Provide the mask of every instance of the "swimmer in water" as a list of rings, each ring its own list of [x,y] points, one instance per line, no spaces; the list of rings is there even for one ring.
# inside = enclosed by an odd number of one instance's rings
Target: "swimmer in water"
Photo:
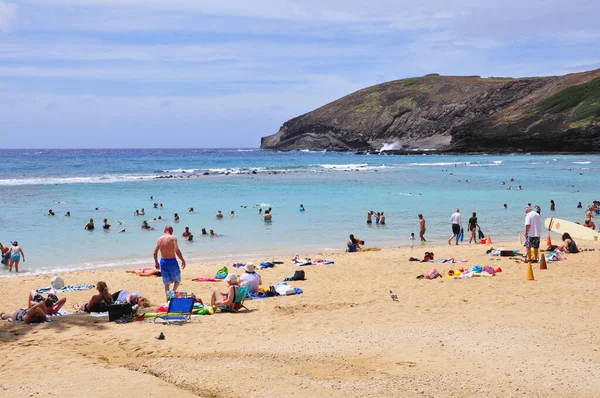
[[[141,228],[147,230],[155,230],[155,228],[150,226],[149,226],[147,221],[143,221]]]
[[[139,211],[137,208],[134,213],[134,216],[139,216],[140,214],[139,215]]]
[[[139,215],[143,216],[144,214],[145,216],[145,210],[143,207],[139,213]]]
[[[208,234],[205,228],[202,228],[201,232],[203,236],[204,235],[208,235]]]
[[[188,241],[192,241],[193,239],[193,234],[190,232],[189,227],[188,228],[186,225],[185,230],[182,234],[182,237],[187,238]]]
[[[216,218],[223,218],[223,214],[222,214],[221,210],[218,210],[217,215],[216,213]]]
[[[179,215],[178,217],[178,213],[174,213],[174,221],[177,222],[180,220]]]
[[[210,235],[211,237],[218,236],[218,234],[214,231],[211,229],[210,231]]]
[[[70,211],[67,211],[65,214],[65,216],[70,217],[71,215]]]
[[[262,213],[262,208],[260,208],[258,212],[259,215],[263,214]]]
[[[272,220],[272,215],[271,215],[269,210],[268,210],[264,212],[263,220],[266,222],[271,222]]]
[[[163,209],[163,205],[161,202],[159,206],[160,206],[160,209]]]
[[[504,204],[504,209],[508,209],[508,208],[507,204]]]
[[[194,208],[193,207],[189,207],[188,210],[189,214],[190,213],[194,212]]]
[[[49,209],[47,214],[45,215],[50,216],[55,216],[55,214],[52,209]]]
[[[95,229],[94,222],[94,221],[91,217],[89,221],[85,226],[84,229],[90,231]]]
[[[126,231],[126,229],[125,228],[118,230],[117,234],[118,233],[125,233]]]
[[[106,218],[103,220],[104,226],[103,224],[103,229],[106,230],[110,229],[111,225],[112,224],[109,224],[107,219]]]
[[[299,210],[300,212],[304,212],[305,210],[305,209],[303,205],[304,204],[300,204],[300,209]]]
[[[232,210],[229,215],[231,217],[235,217],[236,215],[234,211]]]

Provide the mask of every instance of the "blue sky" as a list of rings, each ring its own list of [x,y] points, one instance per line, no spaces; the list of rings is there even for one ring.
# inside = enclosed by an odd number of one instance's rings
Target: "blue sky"
[[[5,147],[20,148],[151,147],[258,147],[261,136],[275,133],[283,122],[364,87],[386,81],[431,73],[448,75],[525,76],[555,75],[600,68],[600,1],[512,0],[501,2],[465,0],[446,1],[358,0],[298,1],[276,0],[0,0],[0,135]]]

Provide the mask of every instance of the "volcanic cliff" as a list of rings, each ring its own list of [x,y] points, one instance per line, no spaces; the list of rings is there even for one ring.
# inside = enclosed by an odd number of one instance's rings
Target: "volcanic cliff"
[[[276,134],[262,138],[261,148],[269,150],[295,150],[299,149],[345,151],[377,151],[381,149],[398,149],[402,151],[433,150],[448,152],[600,152],[600,69],[591,71],[552,77],[511,78],[467,76],[463,77],[431,75],[388,82],[363,89],[284,123]]]

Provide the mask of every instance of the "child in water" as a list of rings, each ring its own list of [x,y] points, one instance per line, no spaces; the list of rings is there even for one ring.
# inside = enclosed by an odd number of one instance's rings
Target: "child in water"
[[[414,232],[413,234],[412,232],[409,239],[411,244],[411,249],[414,246],[415,236]]]

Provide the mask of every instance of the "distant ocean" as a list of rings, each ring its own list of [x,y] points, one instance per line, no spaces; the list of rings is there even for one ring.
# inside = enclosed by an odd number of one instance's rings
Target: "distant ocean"
[[[408,246],[410,232],[418,233],[417,213],[423,213],[427,221],[427,238],[431,245],[445,244],[450,234],[449,217],[460,206],[465,223],[472,211],[477,211],[483,232],[492,234],[492,239],[515,241],[523,229],[523,206],[529,202],[542,206],[542,219],[550,215],[549,202],[555,200],[557,208],[553,216],[583,223],[584,211],[575,207],[580,200],[585,205],[599,198],[600,155],[506,155],[500,156],[432,155],[386,156],[312,152],[267,152],[255,149],[138,149],[128,150],[5,150],[0,185],[1,226],[0,243],[18,240],[27,256],[20,268],[25,272],[48,272],[105,267],[138,266],[151,263],[155,242],[167,222],[174,225],[176,234],[180,236],[185,226],[189,226],[196,239],[192,242],[179,241],[187,262],[223,260],[234,262],[238,259],[296,253],[343,251],[350,232],[367,242],[367,247]],[[386,226],[366,225],[367,210],[384,211],[388,221]],[[265,225],[258,213],[258,206],[273,209],[273,222]],[[166,221],[151,222],[157,231],[141,231],[140,222],[162,216]],[[220,236],[212,238],[200,235],[202,227],[215,230]],[[90,217],[96,221],[95,232],[84,231],[84,226]],[[102,218],[107,218],[113,226],[108,232],[102,229]],[[117,234],[119,220],[125,222],[126,233]],[[146,217],[133,217],[133,211],[146,209]],[[219,220],[214,217],[217,210],[222,210],[226,217]],[[182,219],[178,223],[172,223],[176,211]],[[44,216],[49,209],[54,209],[55,217]],[[0,276],[8,276],[6,268],[0,267]],[[154,202],[163,204],[163,209],[153,209]],[[306,212],[299,212],[299,204],[304,204]],[[232,209],[238,217],[227,216]],[[69,210],[72,217],[63,216]]]

